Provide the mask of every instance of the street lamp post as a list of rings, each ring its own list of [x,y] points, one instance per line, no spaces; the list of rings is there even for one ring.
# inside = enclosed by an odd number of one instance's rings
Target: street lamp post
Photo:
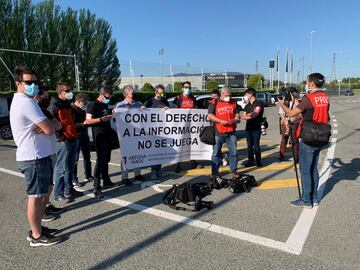
[[[164,49],[159,49],[158,53],[160,56],[160,70],[161,84],[163,84],[163,72],[162,65],[163,59]]]
[[[338,94],[340,97],[341,91],[341,81],[339,78],[338,83]]]
[[[309,62],[310,66],[309,70],[310,72],[308,73],[312,73],[312,59],[313,43],[313,37],[316,32],[314,30],[310,32],[310,64]]]

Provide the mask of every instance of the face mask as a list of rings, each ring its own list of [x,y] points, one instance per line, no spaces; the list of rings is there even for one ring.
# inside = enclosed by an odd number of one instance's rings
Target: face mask
[[[230,100],[230,96],[228,96],[223,99],[225,102],[229,102]]]
[[[161,94],[160,92],[160,97],[163,98],[165,97],[165,93],[163,91]]]
[[[105,104],[109,104],[110,100],[111,99],[105,98],[101,101]]]
[[[74,99],[73,98],[73,93],[72,92],[69,92],[65,93],[65,99],[70,100]]]
[[[30,85],[25,85],[24,93],[29,96],[31,97],[35,97],[39,92],[39,88],[38,85],[37,85],[33,83],[29,86]]]
[[[244,98],[244,102],[247,103],[249,102],[249,97],[245,95]]]
[[[189,96],[191,92],[192,91],[188,88],[184,88],[184,95]]]

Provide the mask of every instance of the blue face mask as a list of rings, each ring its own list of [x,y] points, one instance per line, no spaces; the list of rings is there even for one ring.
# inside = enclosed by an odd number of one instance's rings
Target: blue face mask
[[[188,88],[185,88],[184,91],[184,95],[189,96],[191,92],[192,91]]]
[[[104,98],[102,102],[105,104],[109,104],[110,100],[111,99]]]
[[[24,93],[29,96],[31,97],[35,97],[39,92],[39,86],[33,83],[30,85],[25,85],[25,88]]]

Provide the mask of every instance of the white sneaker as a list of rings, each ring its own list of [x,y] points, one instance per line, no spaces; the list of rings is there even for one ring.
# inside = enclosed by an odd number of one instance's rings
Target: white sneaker
[[[228,165],[228,162],[226,158],[225,157],[222,161],[222,164],[224,167]]]

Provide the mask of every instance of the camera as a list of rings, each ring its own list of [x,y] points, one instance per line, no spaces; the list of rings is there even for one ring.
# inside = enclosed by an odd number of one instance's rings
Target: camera
[[[282,100],[289,101],[289,103],[292,99],[291,94],[293,91],[290,90],[292,90],[291,88],[293,87],[289,87],[287,88],[281,88],[278,95],[277,94],[277,99]],[[294,88],[296,92],[298,91]]]
[[[268,127],[268,123],[266,117],[264,117],[260,120],[262,121],[260,123],[261,135],[265,135],[267,134],[266,130]]]

